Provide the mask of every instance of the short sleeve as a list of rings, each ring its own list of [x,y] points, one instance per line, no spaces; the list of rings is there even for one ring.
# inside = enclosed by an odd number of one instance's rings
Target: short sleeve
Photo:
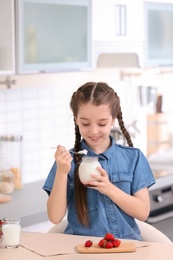
[[[43,186],[43,190],[45,190],[48,194],[49,195],[50,195],[53,185],[55,177],[57,166],[55,161],[51,169],[45,182]]]
[[[154,184],[155,184],[155,179],[152,172],[151,168],[148,162],[146,157],[144,155],[140,150],[136,150],[139,152],[135,155],[137,155],[135,168],[134,171],[133,179],[132,184],[132,194],[133,194],[138,191],[146,187],[148,188]]]

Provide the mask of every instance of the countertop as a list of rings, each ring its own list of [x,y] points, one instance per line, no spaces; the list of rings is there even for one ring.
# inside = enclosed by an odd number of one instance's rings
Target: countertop
[[[29,184],[24,184],[22,189],[20,190],[16,190],[12,193],[10,194],[12,198],[10,202],[0,204],[0,218],[18,217],[21,218],[22,227],[35,224],[46,221],[48,220],[46,207],[48,195],[46,193],[42,188],[44,181],[36,181],[38,182],[27,183]]]

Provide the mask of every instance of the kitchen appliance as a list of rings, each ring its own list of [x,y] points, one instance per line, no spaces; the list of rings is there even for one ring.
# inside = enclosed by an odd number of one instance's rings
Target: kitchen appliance
[[[173,221],[173,165],[164,166],[160,167],[160,170],[157,166],[153,169],[153,173],[156,180],[156,184],[152,186],[149,190],[150,202],[150,213],[147,222],[155,227],[161,231],[166,235],[173,241],[173,231],[172,227]],[[152,169],[152,165],[151,163],[151,167]]]

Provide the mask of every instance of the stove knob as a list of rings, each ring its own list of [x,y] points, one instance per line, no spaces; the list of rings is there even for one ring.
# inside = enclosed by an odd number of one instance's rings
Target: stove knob
[[[154,201],[159,203],[163,202],[163,198],[159,195],[155,195],[154,197]]]

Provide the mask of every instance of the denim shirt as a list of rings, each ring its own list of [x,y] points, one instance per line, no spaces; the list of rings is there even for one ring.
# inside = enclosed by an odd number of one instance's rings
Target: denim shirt
[[[68,224],[65,231],[66,234],[85,235],[102,237],[107,233],[111,233],[118,238],[142,240],[141,239],[140,231],[136,223],[134,218],[128,215],[117,206],[110,198],[91,188],[87,188],[88,210],[90,222],[90,227],[85,227],[79,222],[76,214],[74,194],[74,174],[75,164],[73,159],[71,169],[68,175],[67,196],[67,213]],[[113,138],[110,136],[112,143],[111,147],[103,153],[97,155],[101,165],[107,172],[110,182],[127,194],[132,195],[138,191],[146,187],[149,187],[155,183],[155,180],[147,160],[143,154],[139,149],[115,144]],[[51,193],[56,171],[56,163],[55,161],[52,167],[43,187],[44,190],[49,194]],[[96,155],[85,143],[82,139],[81,145],[81,149],[89,150],[87,155],[91,156]]]

